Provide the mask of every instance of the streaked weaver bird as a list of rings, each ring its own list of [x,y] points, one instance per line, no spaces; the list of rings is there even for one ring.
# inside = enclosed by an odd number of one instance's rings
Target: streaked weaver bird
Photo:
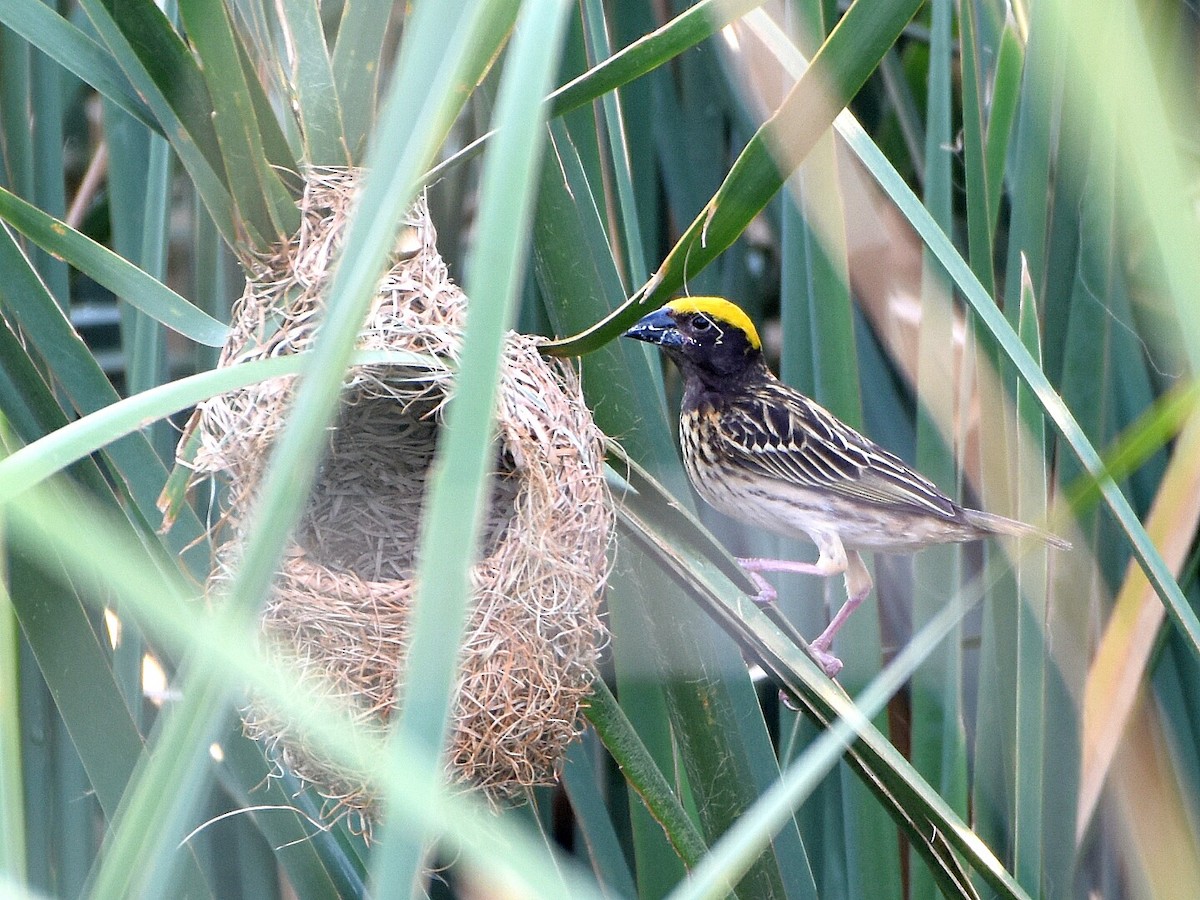
[[[830,649],[835,635],[872,588],[872,579],[858,551],[913,552],[934,544],[980,540],[993,535],[1032,536],[1064,550],[1071,545],[1038,527],[960,505],[900,458],[871,441],[807,397],[778,380],[767,367],[756,328],[743,310],[727,300],[713,297],[689,297],[672,301],[641,319],[625,336],[660,346],[682,371],[684,386],[680,417],[680,438],[683,461],[694,489],[710,505],[735,519],[792,538],[808,537],[820,551],[816,563],[745,557],[738,561],[759,591],[757,602],[772,603],[778,594],[761,573],[784,572],[845,577],[847,600],[808,649],[827,674],[834,677],[843,665]]]

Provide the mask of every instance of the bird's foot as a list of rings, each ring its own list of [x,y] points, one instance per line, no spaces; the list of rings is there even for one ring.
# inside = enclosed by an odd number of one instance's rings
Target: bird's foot
[[[753,600],[759,607],[772,605],[778,598],[777,590],[760,573],[766,571],[824,575],[828,574],[820,563],[814,564],[793,561],[756,558],[736,558],[738,562],[758,591]],[[835,677],[843,667],[843,663],[829,649],[832,637],[849,610],[844,610],[829,629],[808,645],[810,655],[822,670],[831,678]]]
[[[835,678],[843,667],[842,661],[832,653],[827,646],[823,646],[819,638],[808,644],[808,653],[829,678]]]
[[[758,594],[753,597],[754,602],[761,607],[769,606],[777,600],[778,596],[777,590],[759,573],[745,564],[751,560],[737,559],[751,581],[758,590]]]
[[[785,572],[822,575],[826,574],[822,568],[815,564],[792,561],[752,557],[735,559],[759,592],[753,599],[758,605],[765,606],[775,602],[778,596],[777,590],[763,577],[762,572]]]

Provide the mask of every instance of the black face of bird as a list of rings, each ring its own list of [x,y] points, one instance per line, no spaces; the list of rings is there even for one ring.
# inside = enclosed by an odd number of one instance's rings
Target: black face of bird
[[[712,376],[726,378],[740,374],[760,356],[758,348],[743,329],[705,310],[678,309],[666,306],[643,317],[625,336],[660,346],[680,367],[686,376],[695,375],[708,382]]]

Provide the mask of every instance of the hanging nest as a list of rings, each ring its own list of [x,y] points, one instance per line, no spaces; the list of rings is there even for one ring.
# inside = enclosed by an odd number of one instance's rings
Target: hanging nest
[[[473,600],[457,687],[448,771],[451,782],[482,788],[493,801],[554,780],[567,745],[580,731],[579,717],[607,633],[598,615],[613,517],[604,481],[602,443],[569,365],[544,361],[531,337],[510,333],[506,339],[499,391],[495,475],[486,521],[482,558],[471,570]],[[398,667],[407,655],[416,545],[429,468],[437,445],[467,310],[467,298],[449,278],[423,201],[409,214],[390,269],[383,278],[359,341],[359,348],[405,350],[429,356],[430,364],[412,367],[358,366],[350,371],[337,420],[310,500],[260,619],[264,647],[283,663],[296,667],[307,686],[345,706],[364,728],[383,731],[395,712]],[[302,203],[303,223],[292,244],[258,264],[237,307],[220,364],[302,351],[311,345],[323,311],[324,293],[354,197],[355,172],[323,170],[311,173]],[[213,529],[219,549],[210,591],[227,582],[240,554],[246,522],[272,444],[283,425],[295,379],[282,378],[213,398],[195,412],[200,449],[188,464],[199,478],[218,477],[224,484],[222,517]],[[357,813],[368,828],[377,810],[365,778],[332,765],[281,718],[254,701],[243,713],[246,733],[274,748],[280,761],[332,801],[328,814]]]

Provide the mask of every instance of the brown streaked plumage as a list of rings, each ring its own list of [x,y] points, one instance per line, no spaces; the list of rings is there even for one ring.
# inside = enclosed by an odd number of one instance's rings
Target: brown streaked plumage
[[[934,544],[978,540],[993,535],[1032,536],[1066,550],[1070,545],[1056,536],[1025,523],[961,506],[908,464],[841,421],[818,404],[778,380],[766,366],[756,329],[742,310],[724,299],[704,297],[676,300],[643,318],[626,336],[659,345],[681,369],[685,380],[679,432],[683,458],[694,489],[711,505],[734,518],[791,537],[809,537],[820,550],[817,563],[762,559],[739,560],[759,589],[759,601],[770,602],[776,594],[760,573],[788,571],[827,576],[844,573],[849,597],[822,634],[810,644],[810,651],[828,674],[835,675],[842,665],[830,650],[834,635],[870,590],[873,582],[857,551],[912,552]]]

